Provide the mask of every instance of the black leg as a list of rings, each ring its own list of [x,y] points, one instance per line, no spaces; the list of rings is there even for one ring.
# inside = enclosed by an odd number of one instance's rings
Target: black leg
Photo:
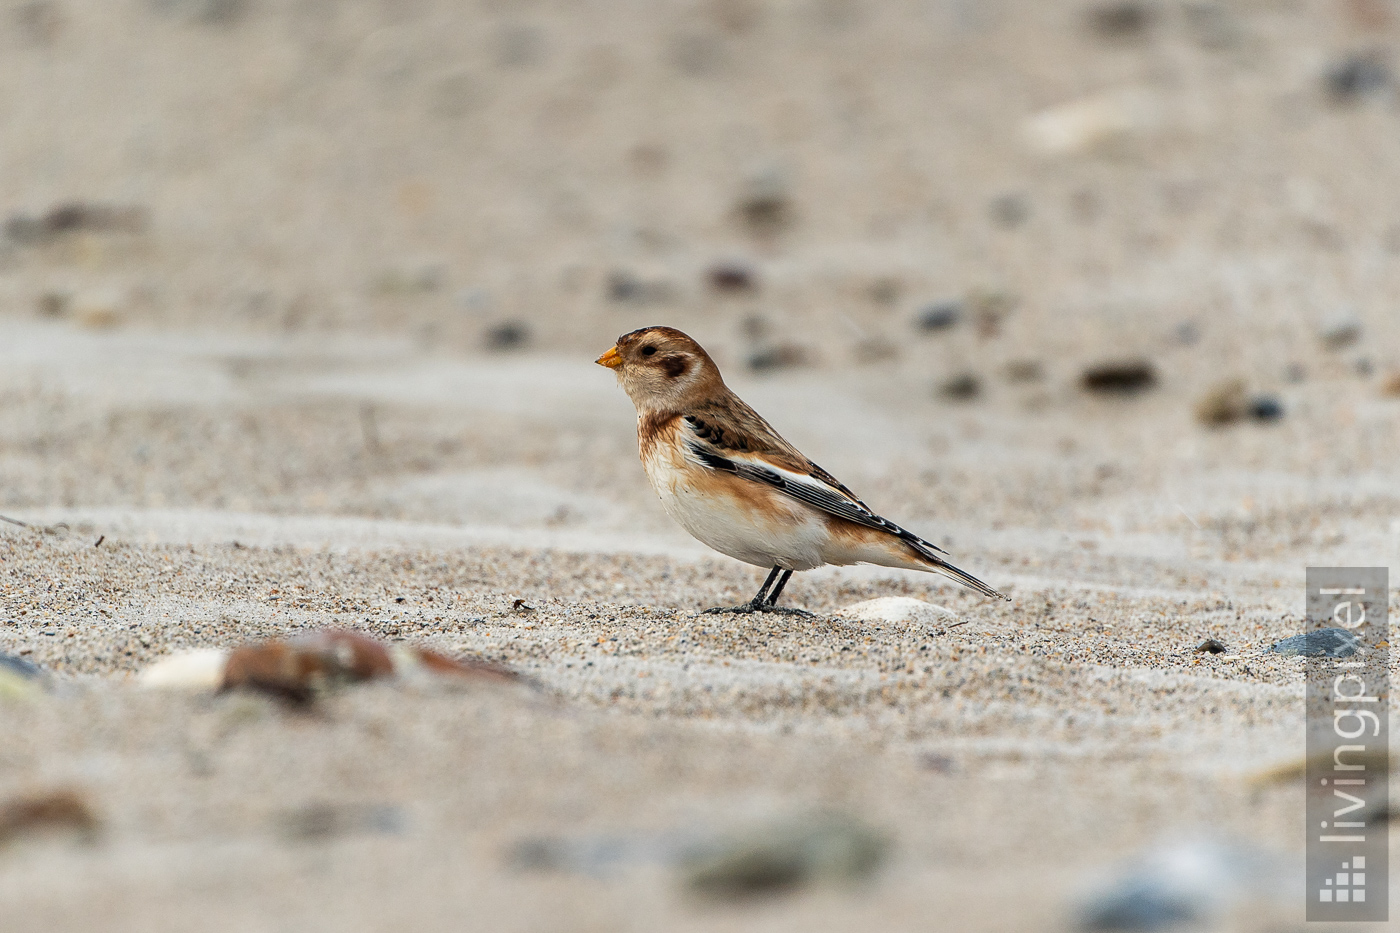
[[[769,588],[773,585],[774,581],[780,574],[781,568],[775,566],[769,574],[758,592],[749,603],[756,605],[772,601],[772,597],[768,595]],[[779,588],[780,590],[782,585],[780,582]]]
[[[747,603],[733,607],[718,607],[706,610],[701,614],[722,613],[735,613],[746,614],[758,612],[763,613],[777,613],[810,617],[811,613],[792,608],[778,607],[774,605],[793,572],[775,566],[756,595]]]
[[[766,601],[769,606],[775,605],[778,598],[787,583],[793,574],[793,570],[786,570],[778,580],[776,585],[768,595]],[[777,573],[778,568],[775,568],[773,573]]]

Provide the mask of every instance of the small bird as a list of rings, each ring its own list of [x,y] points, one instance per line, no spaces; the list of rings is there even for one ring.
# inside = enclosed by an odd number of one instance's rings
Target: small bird
[[[612,370],[637,409],[639,450],[644,469],[666,512],[694,537],[724,555],[771,570],[761,589],[747,604],[707,612],[801,612],[774,605],[793,572],[822,566],[864,563],[941,573],[987,596],[1010,599],[946,560],[941,549],[875,513],[834,477],[801,453],[725,385],[717,365],[697,342],[677,329],[652,325],[623,335],[595,362]]]

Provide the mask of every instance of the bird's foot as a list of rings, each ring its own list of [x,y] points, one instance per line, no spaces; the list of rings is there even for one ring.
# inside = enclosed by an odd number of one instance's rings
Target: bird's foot
[[[796,608],[776,606],[766,602],[750,601],[750,602],[731,607],[716,607],[704,610],[700,614],[739,614],[768,613],[788,615],[810,618],[814,617],[813,613]]]

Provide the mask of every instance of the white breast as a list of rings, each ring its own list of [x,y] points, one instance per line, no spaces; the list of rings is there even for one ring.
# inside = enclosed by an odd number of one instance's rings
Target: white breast
[[[773,507],[761,513],[744,499],[710,491],[716,485],[704,472],[707,468],[685,460],[675,445],[659,442],[642,458],[645,471],[667,514],[703,544],[736,559],[765,568],[780,567],[793,570],[806,570],[822,565],[828,534],[825,522],[816,510],[777,494],[764,495]]]

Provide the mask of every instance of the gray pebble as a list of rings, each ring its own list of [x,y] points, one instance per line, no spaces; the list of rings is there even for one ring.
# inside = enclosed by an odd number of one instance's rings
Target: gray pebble
[[[1355,316],[1348,314],[1333,317],[1324,322],[1319,329],[1319,337],[1326,347],[1333,350],[1343,349],[1355,343],[1360,338],[1362,331],[1362,324]]]
[[[971,373],[961,373],[947,380],[939,386],[938,393],[942,397],[956,401],[967,401],[975,398],[981,394],[981,384],[979,379]]]
[[[508,321],[489,328],[484,335],[484,341],[487,348],[494,350],[507,350],[521,348],[529,342],[530,336],[528,327],[523,322]]]
[[[1361,640],[1343,628],[1328,628],[1309,632],[1287,638],[1269,647],[1268,652],[1289,656],[1346,658],[1354,655],[1361,646]]]
[[[1387,64],[1375,54],[1360,54],[1351,56],[1337,63],[1328,70],[1324,78],[1324,87],[1331,100],[1337,104],[1349,104],[1382,90],[1390,84],[1390,73]]]
[[[1281,401],[1273,395],[1259,395],[1250,400],[1248,410],[1249,418],[1261,422],[1272,422],[1281,419],[1285,412]]]
[[[37,680],[43,677],[45,671],[37,665],[25,659],[5,654],[0,654],[0,670],[16,675],[25,679]]]
[[[948,329],[960,323],[964,314],[962,304],[956,301],[947,301],[930,304],[920,311],[916,320],[917,327],[923,331],[939,331]]]

